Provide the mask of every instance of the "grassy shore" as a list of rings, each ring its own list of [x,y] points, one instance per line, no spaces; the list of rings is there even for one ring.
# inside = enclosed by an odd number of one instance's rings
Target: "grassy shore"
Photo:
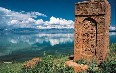
[[[0,73],[74,73],[74,70],[73,69],[68,67],[66,68],[64,68],[64,62],[68,60],[68,56],[63,55],[51,56],[53,55],[48,55],[44,57],[41,57],[41,61],[35,68],[31,69],[25,69],[23,65],[24,65],[24,62],[20,62],[4,63],[0,63]],[[94,62],[90,65],[89,65],[90,67],[88,71],[90,73],[111,73],[116,72],[116,44],[113,44],[109,46],[110,50],[107,61],[104,62],[100,65],[98,70],[95,70],[92,68],[96,67],[96,63]]]

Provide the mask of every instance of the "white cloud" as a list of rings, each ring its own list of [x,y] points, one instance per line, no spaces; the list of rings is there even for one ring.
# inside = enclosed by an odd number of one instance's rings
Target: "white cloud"
[[[67,25],[72,25],[73,23],[73,21],[72,20],[68,20],[60,18],[56,18],[52,16],[50,19],[49,24],[54,24]]]
[[[116,26],[110,26],[110,30],[116,30]]]
[[[51,16],[49,21],[44,21],[41,19],[37,20],[35,23],[35,24],[39,24],[37,27],[41,29],[47,29],[56,28],[60,29],[65,28],[74,28],[74,22],[72,20],[68,20],[60,18],[56,18],[52,16],[52,18]]]
[[[33,12],[29,13],[31,12],[26,13],[36,18],[38,16],[48,17],[46,15],[38,12]]]
[[[55,24],[66,25],[73,25],[75,23],[71,20],[68,20],[60,18],[56,18],[52,16],[50,19],[51,20],[47,23],[51,24]]]
[[[45,21],[44,25],[45,23],[47,25],[46,28],[60,28],[58,29],[65,28],[74,28],[74,22],[72,20],[68,20],[61,18],[56,18],[52,16],[50,19],[50,21]],[[45,27],[44,26],[44,28],[45,28]]]
[[[19,27],[34,27],[31,25],[36,25],[35,22],[36,22],[35,18],[39,17],[37,16],[48,17],[46,15],[38,12],[23,12],[25,11],[19,12],[11,11],[11,10],[3,8],[4,7],[0,7],[0,27],[4,27],[2,28],[12,26],[12,28]]]
[[[2,7],[0,7],[0,12],[5,13],[3,14],[7,14],[4,16],[10,16],[19,17],[19,18],[23,17],[27,18],[32,17],[36,18],[38,16],[48,17],[46,15],[38,12],[23,12],[25,11],[21,12],[18,12],[12,11],[8,9],[6,9]]]
[[[51,16],[49,21],[45,21],[42,19],[37,19],[38,16],[47,17],[46,15],[38,12],[27,12],[23,11],[19,12],[14,11],[1,7],[0,8],[0,28],[4,27],[7,28],[5,27],[10,28],[8,27],[13,28],[25,28],[23,27],[27,28],[31,28],[29,27],[34,28],[39,28],[44,29],[57,28],[61,29],[62,28],[74,28],[73,26],[74,22],[71,20],[67,20],[62,18],[58,18]]]
[[[44,24],[44,21],[41,19],[37,20],[36,20],[35,24]]]
[[[28,21],[30,22],[34,22],[37,21],[32,18],[28,18]]]

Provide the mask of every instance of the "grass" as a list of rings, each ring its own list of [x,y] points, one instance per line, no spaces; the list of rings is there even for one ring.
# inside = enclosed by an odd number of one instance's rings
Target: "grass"
[[[14,62],[11,64],[0,63],[0,73],[74,73],[74,70],[73,69],[69,67],[66,68],[62,65],[64,65],[64,62],[68,60],[68,56],[63,55],[51,56],[53,55],[48,55],[44,57],[41,57],[41,61],[35,68],[29,69],[25,69],[23,66],[24,62]],[[91,67],[88,69],[88,73],[115,73],[116,71],[116,44],[112,44],[111,46],[110,44],[110,53],[109,53],[107,61],[104,62],[98,66],[96,63],[96,62],[93,61],[92,64],[88,65]],[[79,61],[78,62],[78,63],[87,64],[87,62],[81,60]],[[95,67],[96,68],[99,67],[96,71]]]
[[[64,68],[64,63],[67,59],[68,61],[68,57],[66,57],[62,55],[61,55],[57,57],[50,55],[47,56],[41,59],[43,60],[39,63],[41,64],[39,64],[33,69],[23,69],[23,72],[32,73],[74,73],[73,69],[71,68]]]
[[[93,60],[91,64],[84,60],[78,60],[77,63],[80,64],[85,64],[89,65],[88,73],[115,73],[116,71],[116,44],[113,44],[109,46],[109,54],[107,60],[105,61],[99,65],[96,65],[98,64],[94,61]],[[96,68],[96,69],[95,70],[95,68]]]
[[[34,68],[30,69],[25,69],[24,67],[24,63],[20,62],[22,63],[18,62],[19,63],[15,62],[12,64],[10,64],[0,63],[0,73],[74,73],[73,69],[69,67],[65,68],[64,66],[64,62],[68,60],[68,56],[61,55],[57,56],[48,55],[45,57],[40,58],[42,59],[40,63]]]
[[[21,71],[21,70],[23,63],[11,63],[13,64],[0,63],[0,73],[20,73]]]

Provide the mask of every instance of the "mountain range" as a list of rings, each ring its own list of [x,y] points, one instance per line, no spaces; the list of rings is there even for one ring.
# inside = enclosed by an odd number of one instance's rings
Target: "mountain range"
[[[32,34],[37,33],[73,33],[74,31],[74,29],[72,28],[68,29],[70,28],[64,28],[60,29],[56,28],[47,29],[43,29],[31,28],[18,28],[10,29],[6,29],[0,28],[0,33],[15,33],[19,34],[23,33],[21,34],[25,33],[29,34],[30,33],[34,33]],[[116,28],[115,30],[110,29],[110,32],[116,32]]]

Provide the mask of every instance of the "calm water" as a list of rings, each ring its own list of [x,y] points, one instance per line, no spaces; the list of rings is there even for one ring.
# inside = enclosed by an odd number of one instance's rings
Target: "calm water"
[[[49,54],[50,55],[54,55],[61,54],[68,55],[73,54],[73,47],[74,41],[73,37],[74,38],[73,34],[69,33],[68,35],[68,33],[64,34],[63,33],[55,34],[30,34],[26,35],[22,34],[10,34],[6,33],[8,34],[0,34],[0,61],[13,61],[11,60],[16,61],[18,61],[30,59],[30,58],[40,56],[38,57],[44,56]],[[111,32],[109,33],[110,37],[110,44],[112,43],[116,43],[116,32]]]

